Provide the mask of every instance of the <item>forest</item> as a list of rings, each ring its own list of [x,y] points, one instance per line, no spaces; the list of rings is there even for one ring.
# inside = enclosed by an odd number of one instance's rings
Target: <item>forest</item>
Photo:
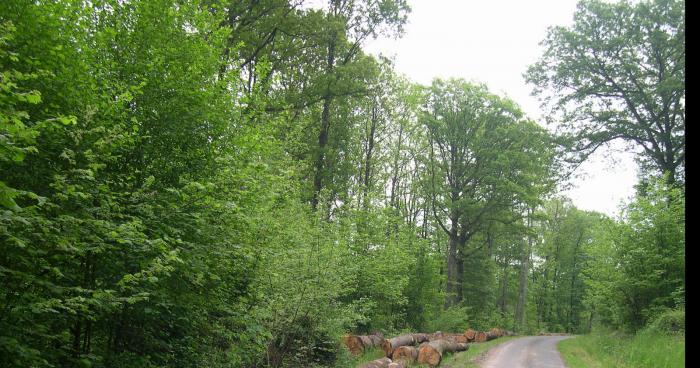
[[[503,328],[525,335],[546,332],[588,333],[599,327],[632,333],[669,320],[674,329],[683,329],[685,312],[685,2],[677,0],[620,1],[580,0],[571,27],[551,27],[542,42],[545,51],[524,75],[550,117],[551,125],[528,118],[517,102],[458,76],[421,85],[395,71],[392,61],[363,51],[364,43],[379,36],[401,37],[412,12],[406,0],[328,0],[317,6],[303,0],[2,0],[0,8],[0,367],[346,367],[353,361],[340,342],[346,333],[397,335],[401,333]],[[616,217],[579,209],[557,190],[594,151],[616,140],[636,152],[640,168],[635,195]]]

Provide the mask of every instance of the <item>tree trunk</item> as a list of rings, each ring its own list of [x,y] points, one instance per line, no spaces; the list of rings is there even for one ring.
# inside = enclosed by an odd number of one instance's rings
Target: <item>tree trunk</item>
[[[396,150],[394,156],[392,174],[391,178],[390,201],[390,207],[398,210],[398,204],[396,198],[396,194],[399,181],[399,161],[402,148],[403,130],[403,125],[399,124],[399,130]]]
[[[415,345],[423,342],[428,341],[428,335],[424,334],[408,334],[399,336],[389,339],[384,339],[381,343],[381,347],[387,357],[391,357],[394,350],[399,347],[404,346],[411,345]]]
[[[347,347],[350,352],[355,356],[360,355],[364,352],[365,349],[376,346],[380,346],[383,340],[382,336],[376,335],[346,335],[342,337],[342,341]]]
[[[325,169],[325,154],[330,128],[330,112],[333,95],[330,90],[331,86],[328,84],[323,100],[323,105],[321,117],[321,125],[318,138],[318,150],[315,164],[314,183],[314,190],[312,200],[312,208],[315,212],[318,207],[319,196],[323,186],[323,173]],[[333,73],[335,63],[336,33],[331,35],[328,45],[327,54],[326,72],[329,77]]]
[[[438,365],[440,362],[445,352],[455,352],[466,351],[470,346],[466,343],[458,343],[443,339],[441,339],[426,343],[420,346],[418,358],[417,360],[419,364],[428,364],[433,367]]]
[[[516,309],[515,320],[518,325],[519,331],[523,330],[525,322],[525,313],[527,298],[527,278],[529,271],[529,261],[532,248],[532,239],[529,235],[523,251],[521,261],[521,266],[519,278],[518,299]],[[530,213],[528,213],[528,227],[530,228],[532,224]]]
[[[582,238],[584,233],[584,229],[580,229],[580,233],[575,246],[574,251],[572,274],[570,286],[570,292],[569,319],[569,327],[572,329],[566,332],[573,332],[574,324],[574,318],[576,314],[574,312],[575,288],[575,283],[577,274],[578,262],[578,252]]]
[[[508,264],[510,260],[506,257],[504,261],[503,269],[503,273],[501,285],[501,294],[500,298],[499,305],[501,312],[501,314],[505,314],[507,311],[506,307],[507,301],[508,275]]]
[[[463,334],[457,333],[449,333],[437,332],[435,333],[430,335],[428,341],[434,341],[443,339],[459,343],[465,343],[469,342],[467,337]]]
[[[370,124],[370,130],[367,137],[367,141],[365,149],[365,157],[363,181],[363,209],[368,211],[369,205],[369,197],[371,185],[370,181],[371,177],[371,164],[373,156],[375,143],[375,137],[378,118],[376,102],[375,100],[372,109],[372,114]]]
[[[445,309],[458,304],[461,300],[462,292],[462,285],[460,277],[459,263],[460,261],[458,254],[459,243],[456,228],[457,224],[456,223],[457,220],[453,220],[451,234],[450,232],[449,237],[447,267],[447,281],[446,290]]]
[[[417,359],[419,350],[414,346],[401,346],[396,348],[393,352],[391,357],[394,362],[398,362],[399,361],[403,362],[407,364],[413,364]]]

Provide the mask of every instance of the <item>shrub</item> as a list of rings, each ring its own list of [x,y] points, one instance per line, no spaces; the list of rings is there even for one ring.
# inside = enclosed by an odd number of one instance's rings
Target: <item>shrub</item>
[[[660,314],[649,326],[648,328],[652,330],[668,334],[685,334],[685,309],[673,309]]]
[[[460,306],[462,307],[453,306],[441,312],[433,321],[434,322],[428,324],[430,332],[438,331],[449,332],[465,331],[469,326],[468,307]]]

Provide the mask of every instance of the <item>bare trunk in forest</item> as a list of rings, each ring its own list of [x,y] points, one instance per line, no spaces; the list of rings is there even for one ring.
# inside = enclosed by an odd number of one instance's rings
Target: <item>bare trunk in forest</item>
[[[378,120],[377,104],[375,100],[372,109],[370,127],[367,138],[365,150],[365,156],[363,182],[363,210],[368,210],[370,202],[369,200],[369,196],[371,185],[370,181],[371,177],[371,165],[374,151],[375,141],[375,137]]]
[[[529,264],[532,248],[532,239],[529,235],[527,241],[525,244],[521,260],[521,266],[519,278],[518,299],[515,316],[516,323],[517,323],[521,332],[525,323],[525,312],[527,297],[527,278],[529,271]],[[528,217],[528,227],[532,227],[532,222],[530,217]]]
[[[446,309],[459,303],[462,298],[462,285],[460,275],[460,258],[458,254],[459,243],[456,232],[456,227],[453,223],[452,231],[449,237],[447,260],[447,281],[446,290],[445,309]]]
[[[333,96],[330,90],[331,86],[329,84],[323,98],[323,107],[321,117],[321,124],[318,139],[318,150],[315,162],[314,185],[312,201],[312,208],[315,212],[318,207],[319,196],[323,186],[323,174],[325,167],[325,154],[330,128],[330,112]],[[336,35],[334,33],[330,38],[327,50],[327,57],[326,72],[329,76],[333,73],[335,62]]]

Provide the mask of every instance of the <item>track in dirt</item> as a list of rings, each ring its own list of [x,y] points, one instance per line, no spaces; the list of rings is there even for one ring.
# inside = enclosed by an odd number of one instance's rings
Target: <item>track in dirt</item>
[[[488,351],[486,355],[479,364],[481,368],[566,368],[566,367],[556,347],[558,342],[572,336],[530,336],[512,340],[506,343],[499,345]]]

